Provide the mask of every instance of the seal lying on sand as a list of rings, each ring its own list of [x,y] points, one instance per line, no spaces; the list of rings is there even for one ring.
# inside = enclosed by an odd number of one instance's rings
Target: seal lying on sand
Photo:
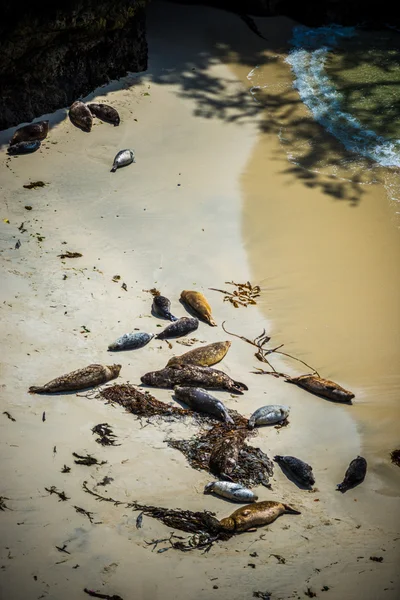
[[[216,322],[212,319],[211,308],[207,300],[204,295],[196,291],[184,290],[181,294],[180,298],[182,302],[190,306],[198,316],[212,326],[217,326]]]
[[[338,384],[329,380],[320,377],[316,375],[305,375],[297,377],[289,377],[285,380],[290,383],[293,383],[305,389],[310,392],[337,402],[351,402],[354,397],[353,393],[343,388]]]
[[[315,482],[312,470],[312,467],[303,461],[295,457],[291,456],[285,456],[275,455],[274,460],[281,466],[283,471],[288,473],[299,483],[304,486],[309,488],[313,486]]]
[[[170,311],[171,303],[168,298],[158,294],[153,297],[152,310],[157,316],[167,319],[171,321],[178,321],[177,317],[173,316]]]
[[[174,322],[169,325],[162,331],[157,335],[156,334],[156,339],[162,339],[160,340],[171,338],[181,337],[196,330],[198,328],[199,322],[196,318],[183,317],[178,319]]]
[[[239,453],[244,443],[243,435],[238,431],[233,431],[230,435],[223,437],[216,442],[211,452],[209,460],[209,467],[211,472],[217,476],[226,479],[231,479],[230,476],[236,467],[239,459]]]
[[[34,141],[25,141],[17,143],[13,145],[8,147],[8,154],[11,155],[25,154],[32,153],[39,149],[42,143],[38,140]]]
[[[216,398],[210,394],[204,389],[196,387],[190,387],[178,386],[174,388],[174,393],[177,398],[182,401],[195,411],[205,413],[217,417],[217,418],[230,424],[234,424],[233,420],[230,416],[224,404]]]
[[[120,117],[116,109],[108,105],[100,103],[88,103],[87,106],[92,114],[98,118],[103,121],[115,125],[113,126],[118,126],[120,123]]]
[[[367,469],[367,463],[366,459],[358,455],[357,458],[352,460],[346,472],[342,483],[338,484],[336,490],[344,493],[348,490],[363,482],[366,475]]]
[[[31,142],[37,140],[41,140],[45,139],[48,133],[49,126],[49,122],[50,121],[46,120],[35,123],[32,123],[28,125],[18,128],[15,132],[10,142],[10,147],[21,142]]]
[[[90,132],[92,128],[93,118],[91,113],[88,107],[84,103],[80,101],[75,101],[71,106],[69,110],[69,117],[72,123],[77,127],[86,132]]]
[[[112,166],[111,172],[115,173],[117,169],[128,165],[135,162],[135,157],[133,151],[129,149],[125,149],[118,152],[114,159],[113,164],[113,168]]]
[[[138,349],[143,347],[149,343],[154,336],[154,334],[150,334],[143,332],[127,333],[120,337],[113,343],[108,346],[108,351],[116,351]]]
[[[262,501],[247,505],[236,510],[228,517],[220,520],[220,526],[227,531],[241,532],[271,523],[282,514],[301,514],[300,512],[286,504],[280,502],[270,501]]]
[[[197,348],[187,352],[182,355],[173,357],[167,362],[167,367],[180,364],[188,364],[202,366],[211,366],[221,361],[225,356],[231,345],[230,340],[225,342],[218,342]]]
[[[289,407],[280,405],[268,405],[259,408],[253,413],[249,419],[248,423],[248,427],[252,429],[256,426],[264,425],[268,425],[272,424],[279,423],[285,420],[288,416],[290,409]]]
[[[206,485],[204,489],[204,494],[209,494],[213,493],[217,495],[235,502],[244,503],[253,502],[257,501],[258,497],[253,491],[241,485],[242,484],[226,481],[218,481],[216,482],[211,482]]]
[[[201,367],[190,365],[177,365],[173,367],[167,367],[161,370],[150,372],[141,377],[142,383],[150,386],[162,388],[173,388],[177,385],[186,385],[197,386],[208,389],[223,389],[238,394],[242,394],[244,390],[248,389],[246,385],[240,382],[232,380],[230,377],[221,371],[207,367]]]
[[[107,382],[119,376],[121,365],[116,364],[107,366],[96,364],[92,364],[84,368],[77,370],[54,379],[42,386],[32,386],[28,389],[30,393],[53,393],[67,391],[75,391],[97,386]]]

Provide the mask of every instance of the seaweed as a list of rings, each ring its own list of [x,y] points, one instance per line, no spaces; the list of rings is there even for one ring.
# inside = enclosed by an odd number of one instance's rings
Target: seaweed
[[[107,461],[103,461],[99,462],[96,458],[88,454],[88,455],[84,456],[80,455],[75,452],[72,452],[73,456],[79,460],[74,460],[75,464],[85,465],[86,466],[99,465],[103,465],[107,463]]]
[[[115,439],[116,437],[108,423],[102,423],[97,425],[92,428],[92,432],[98,436],[95,441],[102,445],[110,445],[117,446],[121,444],[116,444]]]
[[[74,506],[75,509],[77,513],[82,514],[88,517],[90,523],[93,523],[93,513],[82,508],[77,506]]]
[[[92,597],[100,598],[106,600],[123,600],[121,596],[117,595],[112,595],[99,593],[92,590],[90,590],[86,588],[84,588],[84,592]]]
[[[81,253],[77,252],[66,251],[68,252],[58,255],[61,259],[70,258],[76,258],[84,256]]]
[[[391,457],[391,461],[395,464],[400,467],[400,449],[396,449],[392,451],[390,455]]]
[[[63,491],[60,492],[55,486],[51,486],[50,488],[45,488],[45,489],[50,495],[55,494],[59,497],[59,501],[66,501],[70,499],[70,498],[66,496],[65,492]]]
[[[14,422],[17,420],[7,411],[3,411],[3,415],[4,413],[8,418],[9,419]]]
[[[12,510],[6,505],[7,504],[3,501],[8,500],[10,499],[4,496],[0,496],[0,510],[3,511],[8,510]]]
[[[61,471],[63,473],[69,473],[71,470],[72,469],[68,466],[64,464],[64,465]]]
[[[236,309],[240,306],[256,305],[255,298],[259,297],[261,290],[260,286],[252,286],[250,282],[242,283],[236,283],[232,281],[230,282],[225,282],[225,284],[236,286],[237,289],[232,292],[215,288],[208,288],[211,290],[220,292],[224,294],[224,302],[229,301]]]
[[[45,182],[41,181],[36,181],[32,182],[28,183],[30,184],[25,184],[24,183],[23,188],[28,189],[34,189],[46,186],[47,185]]]
[[[253,430],[249,430],[245,427],[237,429],[225,423],[219,423],[205,433],[195,436],[188,440],[167,440],[168,445],[180,451],[184,454],[193,469],[210,471],[210,457],[213,450],[223,440],[235,436],[235,443],[239,443],[239,452],[236,466],[229,474],[230,480],[248,487],[261,484],[270,488],[269,479],[273,473],[273,464],[266,454],[259,449],[245,443],[245,439],[257,433]],[[236,421],[235,426],[239,426]]]

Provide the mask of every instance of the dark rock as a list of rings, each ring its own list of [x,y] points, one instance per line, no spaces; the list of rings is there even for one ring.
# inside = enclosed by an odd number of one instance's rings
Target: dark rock
[[[63,107],[68,107],[76,100],[92,91],[98,86],[131,72],[138,72],[147,69],[147,45],[145,35],[145,6],[148,0],[62,0],[51,4],[44,0],[22,0],[18,2],[3,0],[0,7],[0,130],[28,121],[36,117]]]

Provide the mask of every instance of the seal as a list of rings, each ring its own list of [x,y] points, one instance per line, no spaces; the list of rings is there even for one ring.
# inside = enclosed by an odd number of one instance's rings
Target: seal
[[[75,126],[79,128],[85,132],[90,132],[92,128],[93,119],[92,114],[89,109],[84,103],[80,101],[75,101],[71,106],[69,110],[69,117],[71,121]]]
[[[10,146],[23,142],[30,142],[38,140],[44,140],[47,136],[49,128],[49,120],[44,120],[46,121],[41,121],[24,126],[21,127],[16,130],[10,142]]]
[[[133,151],[129,149],[125,149],[118,152],[114,159],[113,166],[110,172],[115,172],[119,168],[123,167],[135,162],[135,157]]]
[[[314,485],[315,481],[312,470],[312,467],[303,461],[293,456],[286,456],[276,455],[273,460],[281,466],[284,473],[294,478],[298,483],[307,488],[310,488]]]
[[[242,484],[226,481],[218,481],[216,482],[211,482],[206,485],[204,489],[204,494],[209,494],[213,493],[217,495],[235,502],[242,503],[254,502],[258,500],[258,496],[251,490],[241,485]]]
[[[233,380],[227,375],[221,371],[207,367],[202,367],[190,365],[177,365],[173,367],[167,367],[161,370],[147,373],[141,377],[141,381],[146,385],[162,388],[173,388],[178,385],[186,385],[197,386],[208,389],[223,389],[238,394],[242,394],[244,390],[248,389],[246,385],[240,382]]]
[[[166,297],[158,294],[153,297],[152,310],[155,315],[168,320],[173,321],[178,321],[177,317],[171,314],[170,310],[171,306],[171,301]]]
[[[344,493],[350,489],[363,482],[365,478],[367,470],[367,463],[366,459],[358,455],[357,458],[352,460],[349,465],[348,469],[346,471],[345,476],[342,482],[336,486],[337,491]]]
[[[143,347],[149,343],[154,336],[154,334],[150,334],[142,332],[136,333],[127,333],[120,337],[114,342],[108,346],[108,351],[116,351],[138,349]]]
[[[351,403],[351,400],[355,397],[353,393],[345,389],[335,382],[322,378],[316,375],[304,375],[297,377],[290,377],[286,378],[286,381],[297,385],[316,395],[324,397],[337,402],[344,402]]]
[[[212,326],[217,326],[216,322],[212,318],[211,308],[207,300],[204,295],[197,291],[183,290],[181,294],[180,298],[182,302],[188,305],[201,319],[205,321]]]
[[[224,531],[241,532],[251,529],[269,524],[276,520],[281,514],[301,514],[299,511],[288,505],[280,502],[272,501],[262,501],[247,505],[236,510],[228,517],[220,520],[220,525]]]
[[[76,391],[97,386],[107,382],[119,376],[121,365],[117,364],[106,366],[98,364],[92,364],[86,367],[61,376],[54,379],[42,386],[31,386],[28,392],[42,394],[70,391]]]
[[[217,476],[232,481],[231,475],[237,465],[239,457],[239,453],[244,443],[244,438],[240,431],[233,431],[231,434],[223,437],[216,443],[211,452],[209,462],[210,471]]]
[[[198,328],[199,322],[196,318],[183,317],[178,319],[174,322],[169,325],[162,331],[157,335],[156,334],[156,339],[164,340],[164,339],[180,337],[184,336],[194,331]]]
[[[120,117],[116,109],[108,105],[101,103],[88,103],[87,106],[92,114],[98,118],[103,121],[111,124],[117,127],[120,123]]]
[[[8,147],[8,154],[11,155],[25,154],[32,153],[36,151],[41,147],[41,143],[38,139],[34,141],[25,141],[17,143],[13,145]]]
[[[249,419],[248,423],[248,427],[252,430],[255,426],[275,424],[283,422],[288,416],[290,411],[289,407],[281,405],[268,405],[259,408],[253,413]]]
[[[190,387],[178,386],[174,388],[174,393],[177,398],[182,401],[195,411],[212,415],[225,422],[233,425],[234,421],[230,416],[224,404],[205,390],[205,389],[197,387]]]
[[[170,359],[167,364],[167,367],[182,364],[180,365],[187,364],[202,366],[212,366],[222,360],[227,353],[231,345],[231,341],[227,341],[223,342],[217,342],[191,350],[179,356],[175,356]]]

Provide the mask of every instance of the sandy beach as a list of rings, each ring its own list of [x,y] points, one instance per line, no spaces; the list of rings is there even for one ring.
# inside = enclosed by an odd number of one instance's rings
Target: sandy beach
[[[292,23],[286,19],[256,19],[270,41],[269,51],[238,17],[202,7],[185,7],[153,2],[148,19],[149,69],[99,89],[84,100],[106,101],[119,111],[122,124],[116,128],[96,120],[89,135],[72,126],[65,109],[48,116],[52,129],[39,152],[10,159],[5,150],[14,129],[0,133],[1,243],[1,331],[4,349],[1,364],[1,438],[0,493],[6,507],[1,513],[0,597],[12,600],[85,598],[84,587],[127,599],[251,599],[255,592],[271,593],[271,600],[310,597],[374,600],[399,597],[398,468],[390,463],[389,450],[398,445],[398,366],[399,234],[395,211],[379,185],[369,187],[356,207],[346,200],[334,202],[324,185],[309,187],[293,172],[275,134],[265,126],[270,116],[251,96],[248,74],[264,57],[271,83],[290,88],[290,69],[283,62]],[[317,488],[311,492],[298,489],[276,465],[271,489],[257,488],[260,500],[280,500],[298,507],[301,516],[284,515],[267,527],[215,544],[208,553],[169,551],[159,552],[146,542],[171,536],[171,528],[144,516],[142,529],[136,527],[137,512],[97,500],[83,491],[82,483],[111,498],[174,508],[214,511],[218,518],[226,517],[238,506],[202,492],[211,475],[191,468],[182,454],[166,445],[166,440],[188,438],[199,430],[192,422],[142,422],[123,410],[82,394],[32,396],[27,388],[92,363],[123,365],[118,381],[139,384],[143,373],[164,367],[170,357],[190,349],[177,341],[168,344],[154,340],[138,351],[110,353],[107,344],[135,328],[155,334],[167,323],[152,316],[150,289],[155,287],[171,299],[174,315],[188,315],[178,299],[183,288],[202,291],[211,303],[218,328],[201,323],[194,335],[196,345],[229,339],[233,346],[218,368],[250,387],[242,397],[216,391],[215,395],[229,407],[247,416],[264,404],[286,404],[292,408],[288,428],[262,428],[252,442],[270,456],[290,453],[313,465]],[[252,373],[260,365],[251,346],[223,332],[223,321],[229,331],[252,338],[267,329],[274,345],[285,343],[286,349],[356,394],[352,407],[325,401],[279,379]],[[259,305],[236,309],[209,287],[224,288],[230,280],[262,286]],[[361,453],[370,464],[365,483],[343,495],[335,491],[350,461]],[[105,421],[111,425],[120,446],[99,446],[91,428]],[[114,156],[123,147],[135,150],[136,163],[110,174]],[[72,452],[93,454],[103,465],[87,467],[75,464]],[[305,372],[295,363],[274,359],[275,367],[292,375]],[[171,401],[170,390],[152,390],[158,400]],[[45,491],[54,486],[69,497],[65,502]],[[22,186],[41,180],[47,185],[33,190]],[[66,251],[82,253],[80,258],[60,259]],[[93,512],[93,524],[76,507]],[[113,478],[108,486],[97,486],[105,476]]]

